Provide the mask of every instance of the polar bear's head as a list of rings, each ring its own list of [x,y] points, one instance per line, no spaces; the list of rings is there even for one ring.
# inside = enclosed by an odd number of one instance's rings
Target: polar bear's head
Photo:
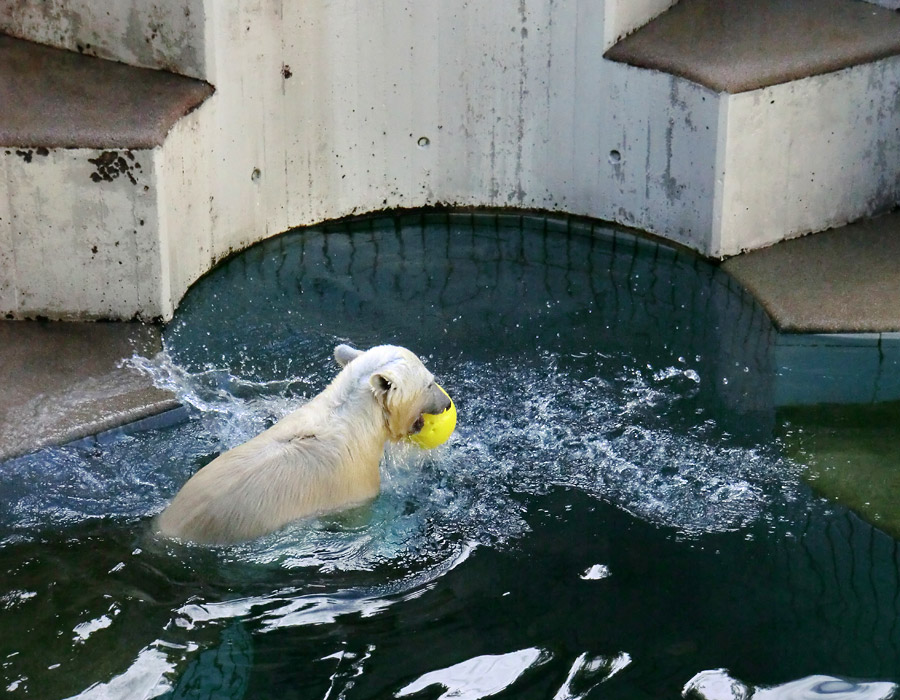
[[[335,347],[334,356],[339,365],[367,383],[383,411],[391,440],[397,441],[420,431],[424,422],[423,414],[439,414],[450,407],[450,401],[437,385],[432,375],[417,356],[403,347],[388,345],[376,346],[364,352],[343,344]]]

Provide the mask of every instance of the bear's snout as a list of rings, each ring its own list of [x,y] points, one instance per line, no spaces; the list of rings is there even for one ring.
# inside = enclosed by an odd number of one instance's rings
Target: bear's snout
[[[431,388],[431,394],[423,412],[427,414],[438,415],[449,409],[451,405],[451,399],[434,383]]]

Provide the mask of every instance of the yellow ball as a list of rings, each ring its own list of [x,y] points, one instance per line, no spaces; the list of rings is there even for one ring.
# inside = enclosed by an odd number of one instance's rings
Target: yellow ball
[[[455,429],[457,417],[456,409],[452,399],[442,387],[438,387],[450,401],[450,407],[439,414],[423,414],[424,424],[422,429],[417,433],[409,436],[409,440],[421,447],[427,449],[432,449],[446,442]]]

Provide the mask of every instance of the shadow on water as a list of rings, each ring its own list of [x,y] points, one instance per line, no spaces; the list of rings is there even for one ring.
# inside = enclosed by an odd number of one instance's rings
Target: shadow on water
[[[44,451],[2,464],[0,518],[0,682],[11,697],[321,698],[448,697],[585,698],[736,697],[806,697],[887,697],[900,673],[900,580],[896,542],[849,511],[816,498],[777,438],[771,327],[764,313],[725,275],[689,254],[576,219],[486,214],[419,214],[377,217],[302,230],[269,240],[227,261],[193,288],[165,333],[165,353],[133,361],[193,408],[189,422],[100,444]],[[256,542],[218,549],[155,541],[149,523],[191,473],[320,391],[334,374],[331,348],[344,340],[362,347],[388,342],[406,345],[425,358],[459,406],[459,429],[446,446],[431,453],[394,447],[384,459],[382,495],[366,508],[297,524]]]

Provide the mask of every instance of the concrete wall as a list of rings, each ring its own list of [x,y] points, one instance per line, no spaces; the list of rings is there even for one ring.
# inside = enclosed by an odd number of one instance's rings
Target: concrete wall
[[[204,77],[204,5],[207,0],[130,0],[126,2],[110,0],[0,0],[0,32],[53,46],[143,67],[163,69],[193,77]]]
[[[720,134],[722,191],[716,201],[717,217],[709,252],[719,257],[769,245],[786,238],[839,226],[854,220],[889,210],[900,201],[900,56],[831,73],[733,95],[723,95],[724,124]]]
[[[668,74],[611,63],[606,65],[611,98],[604,104],[598,137],[602,147],[597,155],[599,168],[591,170],[586,163],[582,175],[592,186],[579,203],[583,213],[648,231],[708,254],[720,165],[717,161],[721,133],[719,127],[721,96],[697,84]]]
[[[673,131],[665,109],[644,120],[620,119],[632,89],[642,94],[639,110],[663,108],[665,101],[652,98],[652,78],[602,60],[605,39],[640,25],[640,10],[617,2],[538,0],[504,3],[453,0],[432,4],[379,0],[300,3],[280,0],[184,1],[165,7],[143,0],[106,6],[85,1],[2,1],[3,30],[39,41],[205,78],[217,87],[212,99],[173,128],[163,147],[143,154],[140,188],[125,178],[92,182],[90,161],[104,155],[98,151],[56,150],[27,170],[15,155],[6,155],[0,204],[12,213],[0,226],[10,264],[0,276],[6,308],[20,315],[168,318],[187,287],[217,260],[256,241],[296,226],[366,211],[437,204],[538,207],[624,220],[663,232],[670,210],[663,204],[646,213],[648,199],[672,191]],[[634,185],[641,162],[653,163],[655,172]],[[648,19],[668,2],[642,2]],[[133,259],[127,263],[116,257],[126,242]],[[626,184],[629,203],[612,205]],[[64,193],[52,202],[39,201],[52,191]],[[625,154],[621,162],[609,159],[615,148]],[[45,273],[42,264],[61,252]]]
[[[165,144],[153,152],[153,165],[157,181],[156,204],[156,217],[158,222],[160,279],[159,308],[143,314],[149,317],[169,317],[191,284],[209,269],[213,259],[212,232],[216,222],[214,202],[211,194],[214,162],[206,155],[209,142],[207,125],[215,109],[214,103],[207,102],[198,109],[180,120],[170,132]]]
[[[62,318],[130,318],[136,315],[152,317],[167,308],[160,301],[160,281],[165,277],[160,267],[155,173],[152,151],[99,151],[91,149],[0,149],[0,308],[23,311],[22,315]],[[115,165],[120,157],[124,166]]]
[[[228,172],[216,169],[213,212],[228,227],[214,226],[213,255],[217,257],[287,228],[365,211],[436,204],[529,207],[577,213],[644,229],[718,258],[886,210],[900,199],[900,157],[897,58],[738,95],[720,94],[680,78],[607,61],[601,55],[609,44],[671,6],[670,0],[476,2],[448,0],[432,6],[387,0],[297,3],[280,0],[244,0],[208,6],[206,75],[217,87],[217,115],[210,148]]]
[[[377,0],[299,3],[271,0],[245,0],[207,6],[207,78],[216,85],[216,117],[210,138],[215,170],[213,255],[217,257],[287,228],[365,211],[436,204],[510,206],[561,210],[639,226],[704,250],[709,233],[714,182],[716,109],[712,93],[680,79],[633,69],[601,59],[605,45],[672,5],[671,1],[524,0],[518,4],[453,0],[430,4]]]

